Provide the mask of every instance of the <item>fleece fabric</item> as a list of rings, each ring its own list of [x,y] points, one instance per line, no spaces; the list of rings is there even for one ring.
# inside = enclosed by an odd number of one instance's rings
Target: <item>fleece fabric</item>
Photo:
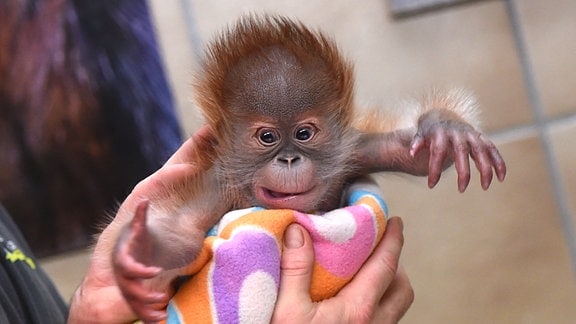
[[[224,216],[211,235],[206,238],[200,255],[186,270],[185,275],[190,276],[182,285],[169,303],[167,323],[270,323],[278,293],[284,230],[292,223],[299,223],[309,231],[315,251],[315,262],[310,294],[315,302],[334,296],[352,278],[372,252],[385,231],[388,212],[384,200],[380,197],[378,188],[372,183],[356,183],[347,190],[343,198],[345,207],[321,214],[309,214],[291,210],[268,210],[258,207],[232,211]]]

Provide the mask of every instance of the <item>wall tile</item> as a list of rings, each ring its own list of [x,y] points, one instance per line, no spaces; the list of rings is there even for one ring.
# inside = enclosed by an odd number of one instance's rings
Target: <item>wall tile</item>
[[[501,2],[487,2],[460,6],[432,13],[399,20],[386,19],[382,24],[373,26],[372,35],[366,31],[364,39],[350,36],[350,49],[358,64],[359,95],[361,99],[374,98],[390,103],[396,97],[417,94],[428,87],[443,86],[462,86],[470,89],[477,94],[482,108],[482,118],[485,130],[492,131],[527,123],[532,119],[512,38],[504,7]],[[359,19],[355,23],[360,26],[366,23]]]
[[[455,172],[450,170],[437,188],[428,191],[424,180],[407,177],[387,176],[381,183],[386,193],[392,214],[404,216],[406,241],[403,261],[414,286],[416,295],[415,303],[403,323],[568,323],[575,318],[576,291],[567,248],[549,181],[539,141],[532,134],[499,145],[508,165],[508,176],[504,183],[494,183],[487,192],[481,190],[476,176],[465,194],[457,194]]]
[[[576,113],[576,94],[574,88],[576,77],[576,1],[568,0],[541,1],[536,0],[514,0],[515,7],[518,9],[521,26],[527,44],[528,54],[532,63],[538,89],[540,93],[542,102],[548,116],[557,116],[569,113]]]
[[[392,10],[395,16],[402,16],[418,14],[424,12],[428,11],[444,9],[448,6],[461,4],[472,0],[388,0],[389,6]]]
[[[555,157],[561,176],[562,184],[565,190],[572,217],[573,233],[576,233],[576,147],[576,117],[557,124],[550,131],[552,146]]]

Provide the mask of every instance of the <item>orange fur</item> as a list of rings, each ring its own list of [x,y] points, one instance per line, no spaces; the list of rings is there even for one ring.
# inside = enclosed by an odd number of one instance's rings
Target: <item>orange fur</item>
[[[444,90],[434,89],[422,97],[420,101],[413,100],[403,102],[398,108],[389,110],[372,108],[364,112],[354,120],[354,127],[364,132],[371,133],[389,132],[399,129],[411,129],[416,130],[418,118],[427,112],[434,109],[445,110],[451,113],[453,119],[463,121],[471,125],[476,129],[480,128],[479,115],[479,111],[476,100],[472,93],[466,90],[458,88],[454,88],[449,90]]]
[[[353,82],[353,66],[341,56],[335,43],[330,39],[321,33],[312,31],[300,23],[296,23],[286,18],[267,16],[245,16],[234,26],[223,33],[208,47],[202,69],[194,83],[197,104],[201,108],[208,124],[212,126],[217,134],[231,134],[229,120],[229,113],[225,108],[224,100],[227,96],[225,83],[230,76],[230,71],[237,66],[239,61],[247,57],[251,54],[275,46],[280,45],[290,51],[303,61],[307,61],[320,58],[321,62],[327,64],[325,69],[331,73],[328,77],[328,81],[337,83],[338,91],[341,95],[339,102],[335,103],[332,112],[342,123],[348,125],[352,120]],[[238,82],[250,82],[249,78]],[[249,74],[245,71],[244,76]]]

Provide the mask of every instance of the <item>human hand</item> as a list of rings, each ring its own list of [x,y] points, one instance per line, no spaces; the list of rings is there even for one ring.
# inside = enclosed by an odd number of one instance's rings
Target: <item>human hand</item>
[[[389,219],[386,231],[381,241],[372,254],[353,279],[335,297],[316,303],[312,302],[309,292],[314,259],[311,237],[300,225],[292,224],[285,233],[284,250],[282,257],[280,287],[278,299],[273,317],[273,323],[396,323],[405,313],[412,303],[414,295],[411,285],[405,271],[399,264],[399,259],[403,243],[403,224],[399,217]]]
[[[116,284],[113,273],[110,268],[108,259],[92,257],[87,273],[82,282],[75,292],[70,304],[68,322],[70,324],[81,323],[123,323],[134,322],[137,318],[125,300]]]
[[[180,185],[191,176],[208,167],[206,158],[199,155],[200,151],[211,152],[212,133],[207,127],[203,127],[181,146],[175,154],[167,161],[165,165],[152,175],[139,183],[122,204],[112,222],[103,230],[95,246],[87,273],[81,284],[75,293],[71,302],[68,323],[109,323],[132,322],[139,318],[129,305],[119,287],[112,266],[111,255],[121,229],[125,227],[139,209],[141,214],[146,212],[146,205],[142,202],[152,197],[160,207],[164,203],[174,204],[166,195],[166,187]],[[140,289],[143,296],[150,296],[158,302],[167,300],[165,293],[147,290],[143,284],[131,286],[134,292]],[[165,312],[157,307],[151,307],[149,316],[156,316],[163,317]]]

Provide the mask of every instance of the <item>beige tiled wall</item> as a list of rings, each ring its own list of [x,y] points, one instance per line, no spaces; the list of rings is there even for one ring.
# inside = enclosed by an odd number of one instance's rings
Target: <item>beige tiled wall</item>
[[[400,99],[420,94],[432,86],[464,86],[476,92],[483,109],[484,128],[498,145],[508,164],[509,172],[505,183],[495,183],[486,193],[480,189],[476,175],[466,194],[457,193],[455,171],[448,171],[436,189],[428,190],[424,179],[392,174],[380,176],[392,214],[404,217],[406,242],[402,259],[416,292],[416,300],[403,323],[574,323],[576,319],[576,283],[572,265],[574,261],[576,221],[576,2],[572,0],[541,1],[537,0],[481,1],[396,20],[391,17],[385,0],[308,0],[277,1],[257,0],[232,1],[218,0],[189,0],[175,1],[149,0],[153,8],[166,65],[186,133],[190,133],[201,123],[191,104],[190,75],[202,52],[202,45],[219,29],[245,12],[272,12],[294,17],[332,34],[346,54],[356,62],[358,103],[374,106],[391,107]],[[58,274],[58,263],[46,260],[47,271]]]
[[[576,77],[576,5],[573,0],[555,0],[551,1],[523,0],[514,0],[518,12],[520,23],[520,28],[526,38],[526,48],[535,76],[535,81],[541,96],[541,102],[548,116],[555,117],[573,114],[576,110],[576,92],[574,88]]]

